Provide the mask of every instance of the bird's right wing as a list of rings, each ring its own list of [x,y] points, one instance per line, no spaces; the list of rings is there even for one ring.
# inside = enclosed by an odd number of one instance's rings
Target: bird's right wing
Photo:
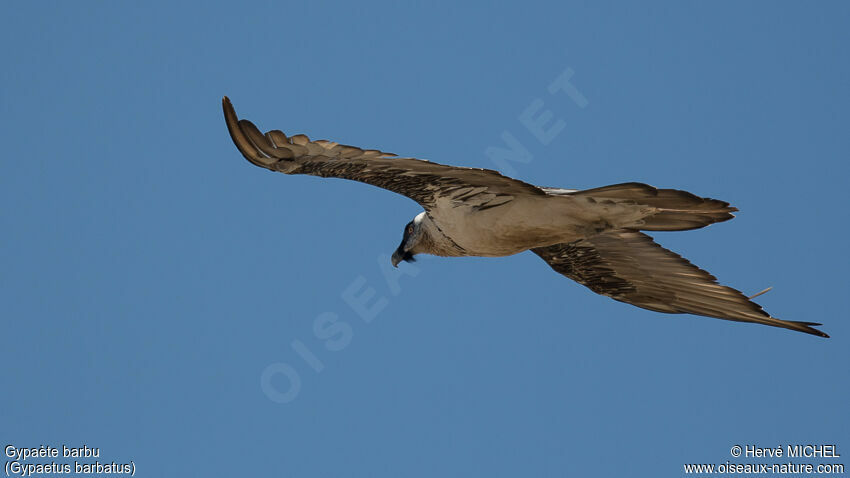
[[[263,134],[254,124],[245,119],[239,120],[229,100],[226,96],[223,100],[224,115],[231,138],[244,157],[257,166],[289,174],[305,174],[354,180],[380,187],[410,197],[428,210],[434,207],[438,198],[448,198],[454,206],[465,205],[481,209],[499,206],[509,202],[518,195],[546,195],[543,191],[535,186],[504,176],[493,170],[449,166],[412,158],[397,158],[394,154],[348,146],[322,140],[311,141],[306,135],[287,136],[276,129]]]
[[[773,318],[759,306],[737,290],[718,284],[715,277],[676,254],[660,246],[644,233],[630,230],[615,230],[570,243],[531,249],[557,272],[589,288],[599,294],[646,309],[668,313],[686,313],[742,322],[750,322],[784,328],[824,337],[828,335],[812,327],[820,323],[788,321]]]

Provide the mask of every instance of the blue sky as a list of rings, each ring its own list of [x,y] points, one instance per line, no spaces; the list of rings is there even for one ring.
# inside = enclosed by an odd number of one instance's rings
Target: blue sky
[[[0,104],[4,150],[0,192],[4,380],[0,403],[0,438],[5,446],[96,446],[104,461],[135,462],[138,476],[272,475],[277,476],[677,476],[685,463],[725,463],[731,446],[830,443],[849,455],[850,351],[847,307],[848,163],[850,6],[842,2],[731,2],[452,4],[181,4],[22,2],[7,5],[0,17]],[[227,136],[220,108],[222,95],[230,96],[239,114],[261,126],[458,165],[494,168],[486,149],[502,146],[506,132],[529,150],[530,162],[510,164],[518,178],[539,185],[584,188],[635,180],[726,200],[741,210],[735,220],[692,232],[655,234],[656,239],[747,294],[775,287],[758,301],[779,318],[823,322],[829,340],[772,328],[687,316],[656,314],[603,298],[556,274],[531,253],[500,259],[427,259],[387,276],[388,257],[419,205],[386,191],[351,182],[268,173],[245,162]],[[520,120],[524,110],[540,103],[563,128],[545,145]],[[567,70],[586,104],[548,86]]]

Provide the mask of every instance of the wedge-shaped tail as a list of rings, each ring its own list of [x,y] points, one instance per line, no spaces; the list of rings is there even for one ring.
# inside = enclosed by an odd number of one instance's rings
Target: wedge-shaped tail
[[[653,231],[674,231],[696,229],[718,222],[726,221],[734,217],[732,213],[738,210],[726,202],[709,198],[702,198],[688,192],[674,189],[658,189],[645,184],[632,182],[573,192],[571,195],[588,197],[598,202],[603,201],[626,202],[648,206],[658,209],[658,213],[645,219],[639,229]]]

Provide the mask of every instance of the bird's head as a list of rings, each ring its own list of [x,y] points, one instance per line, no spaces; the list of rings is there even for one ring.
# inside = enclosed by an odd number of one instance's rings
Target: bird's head
[[[405,226],[401,243],[397,249],[393,254],[391,259],[394,267],[398,267],[400,261],[411,262],[415,261],[414,255],[423,252],[427,252],[423,246],[427,241],[422,240],[427,236],[427,232],[423,226],[423,219],[426,212],[422,212]]]

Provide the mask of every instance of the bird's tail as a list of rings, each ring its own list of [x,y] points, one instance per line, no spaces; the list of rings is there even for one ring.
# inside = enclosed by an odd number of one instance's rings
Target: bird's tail
[[[644,218],[643,223],[636,229],[651,231],[675,231],[695,229],[703,227],[713,223],[725,221],[734,217],[732,213],[738,210],[726,202],[709,198],[702,198],[688,192],[674,189],[658,189],[642,183],[625,183],[574,192],[573,195],[592,197],[597,200],[613,200],[617,202],[629,201],[635,204],[649,206],[659,211],[654,215]]]

